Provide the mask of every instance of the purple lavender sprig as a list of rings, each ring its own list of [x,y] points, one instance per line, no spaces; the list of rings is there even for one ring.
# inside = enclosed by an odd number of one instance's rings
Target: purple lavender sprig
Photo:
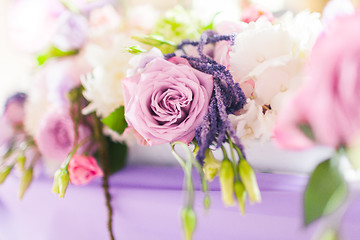
[[[185,40],[177,47],[182,50],[184,46],[189,45],[196,46],[200,57],[180,56],[187,59],[190,65],[194,68],[205,73],[212,75],[214,80],[214,88],[207,113],[202,123],[196,130],[196,136],[195,136],[199,146],[199,150],[196,159],[202,163],[207,149],[214,143],[217,149],[227,140],[227,133],[242,152],[243,156],[245,157],[240,139],[237,137],[228,117],[229,114],[233,114],[239,110],[242,109],[246,102],[246,98],[238,83],[235,83],[231,74],[225,67],[203,53],[204,47],[207,44],[213,44],[220,41],[230,41],[232,45],[234,43],[235,35],[218,35],[211,31],[207,31],[202,34],[200,41],[195,41]],[[167,59],[175,55],[168,55]]]

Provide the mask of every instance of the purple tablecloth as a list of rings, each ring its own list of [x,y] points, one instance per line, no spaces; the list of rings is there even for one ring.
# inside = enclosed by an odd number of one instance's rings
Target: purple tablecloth
[[[81,240],[99,240],[108,239],[106,225],[107,213],[104,196],[100,181],[95,182],[87,186],[81,187],[69,186],[65,199],[60,199],[51,192],[52,180],[42,177],[35,180],[21,202],[17,198],[19,179],[11,175],[0,188],[0,240],[7,240]],[[204,211],[202,205],[202,194],[197,183],[196,202],[196,211],[199,218],[197,230],[194,236],[194,240],[214,240],[257,239],[261,240],[268,239],[280,240],[285,239],[311,239],[317,225],[307,228],[302,227],[302,194],[307,178],[300,176],[281,175],[260,173],[257,178],[262,192],[263,202],[259,204],[247,206],[247,212],[246,216],[241,216],[237,208],[227,208],[222,205],[218,180],[211,184],[212,207],[208,213]],[[132,166],[111,177],[111,193],[113,197],[114,217],[114,228],[116,239],[129,240],[141,240],[145,239],[164,240],[182,239],[181,225],[179,218],[179,212],[183,201],[182,192],[183,174],[181,169],[172,167],[160,167]],[[351,205],[345,217],[342,229],[344,239],[359,239],[360,233],[360,215],[359,200]]]

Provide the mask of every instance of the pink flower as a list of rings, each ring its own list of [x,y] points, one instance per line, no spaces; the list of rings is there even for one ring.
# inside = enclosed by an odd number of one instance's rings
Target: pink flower
[[[210,99],[213,89],[213,81],[212,76],[201,72],[191,67],[185,58],[174,57],[167,61],[161,58],[155,59],[149,63],[141,73],[125,79],[123,81],[125,104],[125,116],[129,126],[134,128],[150,145],[154,145],[179,141],[187,143],[191,142],[195,135],[195,128],[200,125],[207,111]]]
[[[74,155],[69,163],[68,169],[71,182],[76,185],[81,185],[86,184],[90,182],[94,179],[98,177],[102,177],[103,176],[103,172],[101,168],[99,167],[95,158],[91,156],[78,155]]]
[[[66,109],[54,109],[54,110],[47,112],[41,121],[40,126],[36,134],[35,139],[40,152],[46,158],[54,160],[61,161],[65,160],[68,154],[70,153],[74,146],[75,136],[74,124],[71,118]],[[79,137],[79,142],[84,139],[90,135],[90,130],[86,127],[80,125],[78,129]],[[78,149],[78,153],[84,151],[87,145],[84,145]]]
[[[266,18],[271,22],[275,21],[274,20],[274,17],[272,13],[261,8],[255,5],[251,5],[250,7],[246,8],[242,14],[242,16],[241,20],[246,23],[255,22],[261,17],[265,17]]]
[[[0,117],[0,151],[1,153],[1,147],[6,144],[10,141],[11,137],[13,137],[14,133],[14,129],[10,126],[9,122],[3,117]]]
[[[24,123],[25,115],[25,111],[24,107],[27,96],[26,94],[22,93],[16,93],[16,94],[10,97],[7,101],[5,105],[5,109],[3,115],[3,116],[6,120],[11,126],[18,126],[23,124]]]
[[[311,128],[316,141],[321,144],[333,147],[338,147],[342,145],[350,145],[354,140],[360,136],[360,109],[359,105],[360,99],[360,32],[354,30],[354,26],[360,25],[360,11],[355,14],[350,16],[339,18],[327,27],[328,28],[318,40],[313,49],[308,73],[310,80],[292,101],[283,112],[279,120],[275,129],[275,136],[280,145],[287,147],[298,147],[302,145],[308,145],[309,141],[305,141],[304,136],[298,128],[299,124],[308,124]]]

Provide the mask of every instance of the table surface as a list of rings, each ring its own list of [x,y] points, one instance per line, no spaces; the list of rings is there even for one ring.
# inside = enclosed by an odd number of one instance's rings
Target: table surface
[[[100,179],[86,186],[69,186],[65,199],[60,199],[55,195],[51,193],[52,180],[45,177],[38,177],[32,184],[21,202],[17,198],[19,179],[11,175],[0,188],[0,240],[13,240],[34,239],[38,240],[89,239],[108,239],[106,224],[107,218],[107,211],[105,207],[105,200]],[[193,240],[244,239],[272,239],[276,240],[285,239],[312,239],[317,224],[306,228],[302,225],[302,196],[308,177],[301,176],[258,173],[257,176],[263,199],[261,204],[247,205],[247,212],[245,216],[241,215],[236,207],[227,208],[222,205],[219,183],[217,179],[210,185],[212,206],[208,212],[203,209],[199,178],[194,173],[194,179],[196,187],[196,198],[195,207],[198,218],[198,226]],[[151,239],[162,240],[183,239],[179,214],[183,201],[182,187],[183,183],[183,174],[181,169],[176,167],[144,166],[130,166],[110,178],[111,192],[113,198],[112,203],[114,210],[114,228],[116,239],[133,240]],[[360,211],[359,202],[357,199],[350,207],[346,214],[341,228],[344,239],[357,239],[360,234]]]

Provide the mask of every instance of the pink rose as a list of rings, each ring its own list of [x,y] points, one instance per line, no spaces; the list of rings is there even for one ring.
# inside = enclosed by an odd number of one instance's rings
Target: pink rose
[[[355,30],[354,27],[360,25],[360,11],[355,14],[350,16],[339,18],[330,24],[327,29],[318,40],[313,49],[308,73],[310,80],[282,113],[275,129],[275,137],[281,146],[290,147],[299,147],[309,145],[309,140],[305,141],[304,136],[298,127],[301,124],[306,124],[310,126],[316,141],[321,144],[333,147],[338,147],[342,145],[349,145],[360,136],[360,109],[359,105],[360,99],[360,32]]]
[[[86,184],[90,182],[94,179],[98,177],[102,177],[103,173],[102,169],[98,166],[96,159],[91,156],[78,155],[74,155],[70,161],[69,164],[68,168],[70,180],[73,184],[77,185],[81,185]]]
[[[161,58],[154,59],[145,68],[142,73],[130,77],[123,80],[124,95],[125,103],[125,116],[129,126],[134,128],[150,145],[154,145],[179,141],[187,143],[191,142],[195,135],[195,128],[200,125],[208,109],[209,101],[211,97],[213,89],[213,81],[212,76],[201,72],[191,67],[185,58],[174,57],[167,61]]]
[[[35,139],[40,152],[46,158],[54,160],[61,161],[65,160],[68,155],[72,150],[74,146],[75,136],[74,124],[69,114],[66,109],[55,109],[52,111],[48,112],[40,122],[40,126],[36,134]],[[80,125],[78,129],[79,137],[79,142],[87,137],[91,134],[90,130],[87,127]],[[87,145],[84,145],[78,149],[78,153],[82,153],[86,148]]]
[[[265,17],[266,18],[271,22],[273,22],[275,18],[274,17],[272,13],[261,8],[255,5],[251,5],[250,7],[246,8],[242,14],[242,16],[241,20],[246,23],[255,22],[261,17]]]

